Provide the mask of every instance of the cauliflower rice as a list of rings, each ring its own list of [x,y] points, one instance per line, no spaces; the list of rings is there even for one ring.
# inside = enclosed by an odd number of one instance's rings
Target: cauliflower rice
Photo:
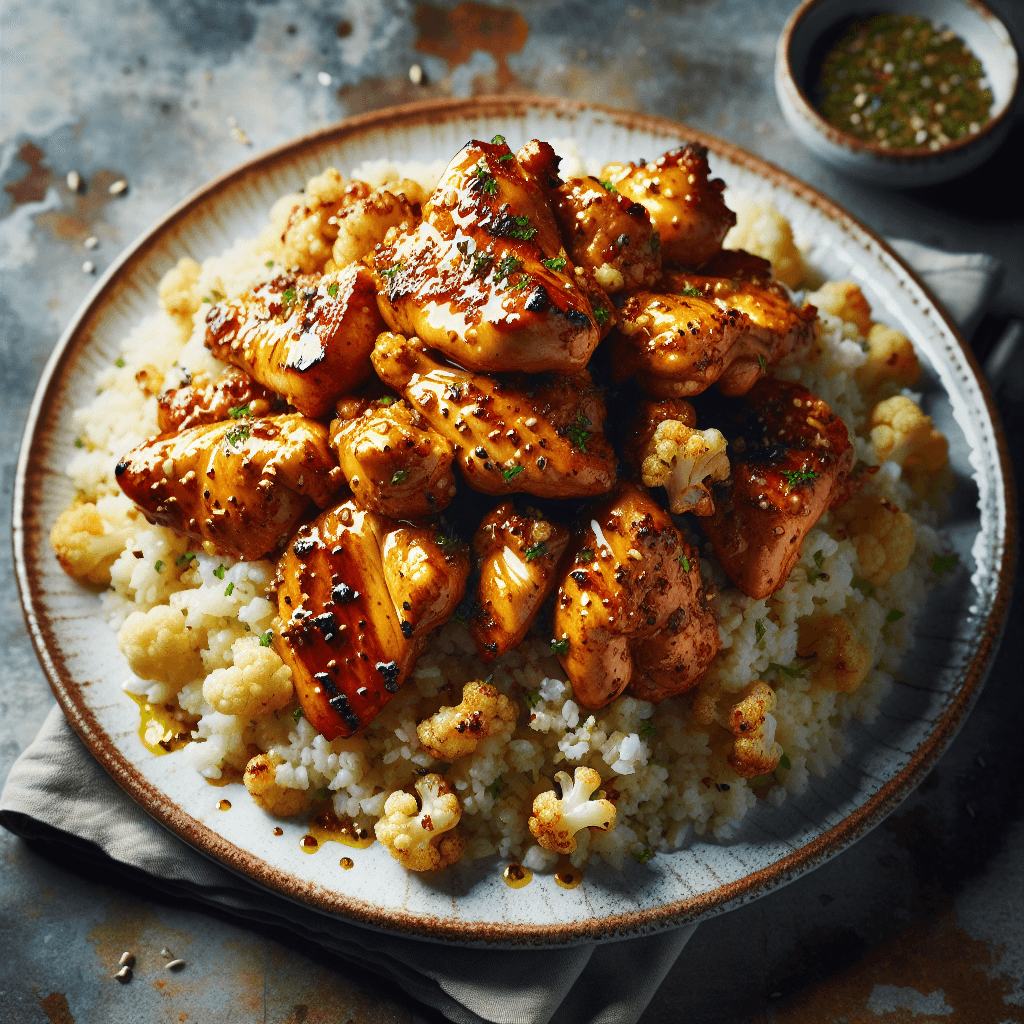
[[[101,598],[134,674],[122,687],[151,703],[170,705],[194,739],[173,756],[188,759],[206,778],[238,777],[255,753],[271,754],[277,787],[331,800],[335,812],[369,829],[382,815],[386,798],[438,763],[421,747],[416,726],[444,705],[459,704],[464,683],[486,678],[521,709],[515,731],[488,737],[444,773],[463,807],[464,860],[497,857],[537,870],[552,870],[558,857],[534,843],[527,825],[534,797],[551,787],[554,773],[584,766],[597,770],[618,814],[612,831],[582,829],[571,862],[579,868],[594,854],[614,866],[678,848],[693,835],[726,842],[759,799],[776,806],[839,763],[844,751],[844,723],[854,718],[870,723],[898,674],[941,547],[935,507],[908,483],[906,450],[875,451],[880,434],[871,412],[879,397],[898,395],[898,381],[887,386],[870,372],[871,346],[850,316],[820,313],[817,353],[809,362],[777,369],[777,374],[805,385],[847,422],[860,460],[880,467],[864,489],[909,514],[915,543],[909,565],[876,587],[866,579],[869,539],[827,512],[810,533],[788,582],[769,598],[754,601],[732,586],[707,545],[700,564],[718,621],[722,647],[697,691],[653,705],[624,695],[594,714],[579,707],[547,637],[531,633],[519,647],[485,668],[465,625],[453,619],[438,631],[399,693],[369,726],[354,737],[327,741],[297,712],[288,671],[266,639],[281,624],[267,590],[275,571],[271,561],[237,562],[190,549],[188,539],[147,523],[116,485],[113,468],[121,455],[156,432],[158,382],[174,382],[184,366],[198,377],[223,368],[203,346],[204,296],[235,296],[275,274],[274,266],[323,267],[324,244],[313,213],[297,231],[282,232],[291,210],[343,179],[330,170],[311,181],[305,195],[284,196],[274,207],[268,231],[200,264],[184,259],[160,284],[161,309],[124,338],[119,361],[98,373],[96,399],[75,413],[81,439],[67,469],[82,499],[97,507],[91,533],[105,537],[112,584]],[[777,692],[775,737],[785,752],[775,773],[750,780],[738,776],[725,760],[731,735],[717,725],[701,725],[693,713],[694,695],[736,694],[761,677]],[[861,643],[872,666],[859,686],[848,693],[822,684],[832,664],[823,653],[816,672],[796,652],[812,638],[811,617],[842,616],[839,642]],[[784,249],[787,282],[797,285],[803,275],[789,227],[776,212],[755,206],[747,217],[726,242],[758,253],[759,238]],[[360,166],[353,175],[375,186],[412,176],[429,192],[444,166],[379,163]]]

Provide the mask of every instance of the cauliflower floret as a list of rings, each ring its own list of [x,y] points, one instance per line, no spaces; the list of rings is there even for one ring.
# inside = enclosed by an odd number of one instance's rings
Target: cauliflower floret
[[[820,310],[854,324],[862,336],[867,337],[871,329],[871,309],[859,285],[851,281],[828,281],[817,290],[806,295],[806,301],[814,305]]]
[[[93,502],[82,502],[72,505],[59,516],[50,532],[50,543],[61,566],[71,576],[78,581],[107,586],[111,581],[110,568],[123,550],[135,528],[136,510],[132,509],[127,513],[128,519],[116,523],[104,516]]]
[[[870,649],[861,641],[857,630],[845,615],[836,614],[804,619],[799,622],[798,653],[801,658],[813,658],[813,684],[820,689],[844,692],[856,691],[870,671],[872,659]]]
[[[202,304],[203,295],[199,285],[201,270],[200,264],[190,257],[184,257],[160,279],[158,291],[160,304],[170,314],[187,323],[191,323],[192,317]]]
[[[472,753],[480,741],[490,735],[502,732],[509,736],[516,725],[517,710],[512,701],[487,682],[474,681],[465,684],[461,703],[454,707],[443,707],[431,717],[419,723],[417,733],[421,743],[427,752],[436,759],[450,762]]]
[[[743,249],[770,262],[776,279],[792,288],[798,287],[805,275],[803,259],[794,241],[791,226],[773,204],[763,205],[752,203],[741,204],[737,212],[737,223],[726,235],[722,246],[729,249]]]
[[[405,180],[390,189],[377,189],[364,199],[337,213],[337,236],[333,244],[332,255],[334,268],[342,268],[361,259],[373,251],[374,247],[382,241],[390,228],[398,228],[404,224],[415,222],[414,213],[406,194],[420,195],[422,191],[415,183]]]
[[[668,419],[660,423],[642,453],[642,481],[647,487],[664,486],[669,495],[671,512],[676,513],[691,511],[700,516],[712,515],[715,511],[707,481],[723,481],[729,477],[730,466],[726,453],[727,441],[717,429],[697,430],[677,420]]]
[[[715,741],[713,747],[725,756],[730,766],[740,777],[751,778],[774,771],[783,753],[783,748],[774,740],[778,722],[771,713],[776,703],[776,694],[767,683],[757,679],[742,690],[738,703],[733,693],[724,694],[718,682],[701,683],[692,707],[693,718],[697,724],[708,726],[717,724],[731,735],[717,734],[722,742]]]
[[[281,261],[286,266],[296,266],[304,273],[320,271],[331,257],[333,244],[337,234],[337,215],[345,200],[346,181],[335,168],[328,167],[320,174],[310,179],[300,203],[294,206],[281,233],[282,254]]]
[[[311,791],[280,786],[276,781],[276,767],[285,761],[278,753],[260,753],[250,760],[246,766],[243,778],[244,784],[255,803],[270,813],[279,817],[289,817],[303,812],[308,808]]]
[[[233,662],[231,667],[213,670],[203,683],[203,696],[216,711],[249,719],[259,719],[287,705],[294,694],[290,670],[272,647],[262,646],[256,637],[245,637],[232,644]]]
[[[384,816],[374,825],[377,838],[406,869],[417,871],[433,871],[449,866],[461,858],[466,845],[463,837],[450,831],[458,824],[462,814],[460,802],[445,780],[437,774],[429,774],[415,781],[414,787],[419,798],[405,791],[391,792],[384,805]]]
[[[584,828],[597,827],[607,831],[614,827],[617,809],[610,801],[602,797],[596,800],[589,799],[602,783],[601,775],[591,768],[577,767],[572,780],[564,770],[555,775],[563,796],[559,799],[552,790],[541,793],[534,800],[529,825],[530,831],[541,847],[562,854],[571,854],[577,847],[575,833]]]
[[[870,393],[887,383],[899,388],[915,385],[920,375],[920,365],[912,344],[907,336],[899,331],[875,322],[865,335],[868,347],[868,357],[866,362],[854,371],[855,378],[863,390]]]
[[[935,478],[946,467],[948,460],[948,444],[944,435],[933,427],[931,418],[925,415],[917,404],[908,397],[895,396],[878,403],[872,411],[870,436],[878,459],[895,461],[902,466],[905,478],[919,495],[928,491]]]
[[[916,534],[912,518],[880,495],[862,493],[834,512],[838,522],[844,526],[851,537],[857,553],[861,576],[874,586],[882,586],[894,575],[907,567],[915,549]]]
[[[188,627],[182,612],[167,605],[158,605],[145,612],[134,612],[127,617],[118,634],[118,647],[127,660],[131,671],[141,679],[163,682],[179,688],[186,683],[205,674],[200,652],[205,640],[205,632]]]

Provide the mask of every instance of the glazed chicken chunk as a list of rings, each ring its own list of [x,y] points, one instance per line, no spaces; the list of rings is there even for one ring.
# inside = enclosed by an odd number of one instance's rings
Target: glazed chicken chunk
[[[538,511],[527,509],[523,514],[517,513],[511,501],[505,501],[484,518],[473,539],[473,549],[478,562],[479,578],[475,596],[478,609],[470,622],[470,630],[482,660],[486,663],[516,646],[522,641],[541,606],[558,583],[557,569],[570,538],[569,530],[544,518]]]
[[[579,534],[573,562],[557,593],[554,623],[554,648],[570,679],[577,702],[590,709],[602,708],[625,690],[645,701],[658,701],[694,686],[720,646],[717,625],[708,603],[700,574],[697,549],[685,541],[668,514],[639,487],[623,483],[614,496],[593,509],[589,523]]]
[[[395,332],[418,336],[459,364],[474,370],[573,373],[585,367],[603,332],[615,318],[609,301],[594,310],[565,255],[552,212],[543,191],[522,169],[504,141],[491,143],[471,142],[452,161],[423,210],[423,221],[416,227],[390,236],[376,251],[374,262],[381,314]]]
[[[368,356],[383,325],[377,310],[375,281],[366,267],[355,265],[324,275],[281,276],[257,286],[242,298],[221,300],[206,315],[206,346],[220,359],[244,370],[255,380],[278,393],[303,414],[316,419],[330,412],[338,398],[366,381],[373,373]]]
[[[260,419],[230,420],[192,428],[171,436],[154,436],[124,456],[114,470],[122,490],[139,506],[148,521],[190,537],[221,555],[253,561],[280,547],[312,502],[325,508],[344,479],[328,445],[327,428],[296,413]]]
[[[767,377],[757,383],[743,399],[714,399],[698,406],[698,416],[717,427],[727,439],[731,478],[713,488],[715,512],[702,523],[727,574],[744,593],[758,600],[782,587],[799,557],[803,539],[827,509],[842,504],[850,497],[850,477],[855,455],[844,422],[802,385]]]
[[[666,153],[653,162],[640,164],[609,164],[602,170],[601,179],[610,181],[626,200],[643,204],[650,215],[654,230],[659,234],[662,258],[667,262],[683,265],[700,264],[712,258],[720,249],[725,235],[736,222],[736,215],[725,205],[722,195],[725,185],[720,179],[711,179],[706,147],[691,143]]]
[[[278,566],[278,607],[284,626],[274,645],[291,670],[293,682],[306,718],[315,729],[329,739],[350,735],[369,723],[397,692],[427,642],[429,633],[451,616],[464,594],[470,564],[463,545],[450,541],[433,528],[416,528],[359,507],[349,500],[297,530]]]
[[[607,493],[615,482],[615,455],[603,433],[605,405],[586,370],[572,377],[545,375],[494,378],[436,362],[420,340],[382,333],[373,352],[373,363],[381,380],[402,394],[436,432],[452,441],[460,469],[470,487],[487,494],[525,493],[543,497],[581,497]]]
[[[268,415],[280,401],[275,393],[257,383],[245,373],[230,366],[214,380],[203,384],[187,383],[177,388],[167,389],[158,396],[158,425],[161,433],[173,433],[201,425],[243,416],[262,417]]]
[[[364,508],[397,518],[421,518],[439,511],[448,505],[456,493],[455,479],[451,467],[455,452],[452,443],[428,427],[423,417],[406,403],[386,397],[364,403],[365,407],[350,418],[340,416],[333,421],[330,430],[330,443],[338,457],[339,464],[358,503]]]

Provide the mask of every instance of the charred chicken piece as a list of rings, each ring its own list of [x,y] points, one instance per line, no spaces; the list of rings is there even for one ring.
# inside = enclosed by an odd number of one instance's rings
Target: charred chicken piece
[[[451,466],[455,453],[452,443],[428,427],[426,421],[405,402],[379,398],[351,418],[338,417],[331,424],[330,443],[338,456],[339,464],[360,507],[397,518],[422,518],[447,507],[457,491]]]
[[[279,396],[256,382],[241,370],[229,367],[213,381],[202,385],[190,383],[175,389],[167,389],[158,396],[158,425],[161,433],[172,433],[198,426],[243,416],[262,417],[268,415],[280,401]]]
[[[701,264],[717,254],[728,231],[736,222],[736,215],[725,205],[722,195],[725,185],[720,179],[711,179],[706,146],[688,144],[663,155],[649,164],[609,164],[602,171],[601,178],[610,181],[627,200],[643,204],[649,213],[654,229],[660,236],[662,258],[667,262],[685,265]]]
[[[418,336],[460,364],[475,370],[575,373],[587,363],[602,334],[615,318],[609,301],[594,310],[563,251],[552,211],[541,189],[523,170],[505,143],[470,142],[452,161],[424,209],[420,226],[397,233],[376,250],[374,262],[381,314],[394,331]]]
[[[717,624],[707,603],[696,548],[686,542],[667,514],[639,487],[623,483],[614,495],[593,510],[589,524],[579,535],[574,560],[558,591],[554,622],[554,648],[569,677],[577,700],[588,709],[602,708],[626,689],[645,700],[658,701],[694,686],[719,647]]]
[[[473,539],[473,549],[477,559],[480,576],[475,599],[480,609],[470,622],[470,631],[485,664],[516,646],[522,641],[541,606],[558,582],[557,568],[570,539],[569,529],[545,519],[536,509],[517,514],[511,501],[505,501],[484,518]]]
[[[277,549],[295,527],[311,501],[324,508],[344,480],[328,445],[327,428],[296,413],[260,419],[244,418],[191,428],[175,435],[153,437],[126,454],[114,470],[122,490],[139,506],[148,521],[188,536],[224,555],[253,561]]]
[[[802,385],[767,377],[756,384],[744,399],[720,399],[702,402],[698,408],[700,419],[718,428],[726,436],[732,476],[713,488],[715,513],[702,523],[727,574],[745,594],[759,600],[781,588],[799,557],[803,539],[826,510],[845,501],[849,495],[848,479],[854,466],[854,453],[844,422]]]
[[[243,369],[258,382],[284,396],[290,405],[314,419],[329,412],[338,398],[363,383],[373,372],[368,358],[376,336],[383,327],[376,305],[376,286],[370,272],[359,264],[324,275],[279,276],[270,282],[258,285],[242,298],[218,301],[206,315],[206,345],[217,358]]]
[[[472,488],[487,494],[525,493],[543,497],[579,497],[607,493],[615,482],[615,455],[603,433],[604,402],[586,370],[570,378],[556,375],[514,376],[500,379],[441,364],[432,358],[421,341],[392,334],[381,334],[373,353],[373,363],[382,381],[401,393],[435,430],[452,441],[463,476]]]
[[[292,670],[293,682],[306,718],[327,739],[350,735],[367,725],[396,693],[426,645],[429,632],[449,618],[463,596],[470,565],[463,545],[450,542],[433,528],[409,527],[347,501],[297,530],[278,566],[278,607],[284,625],[274,647]]]

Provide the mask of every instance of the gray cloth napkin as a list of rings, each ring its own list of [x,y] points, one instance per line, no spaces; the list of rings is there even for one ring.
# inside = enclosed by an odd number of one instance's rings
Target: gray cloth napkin
[[[639,1017],[697,927],[693,925],[632,939],[549,950],[478,949],[432,944],[426,957],[422,941],[365,929],[286,901],[230,873],[165,831],[122,791],[92,757],[55,706],[38,735],[13,766],[0,799],[0,824],[24,838],[41,840],[155,886],[160,891],[210,905],[246,921],[281,926],[350,963],[381,975],[459,1024],[631,1024]],[[948,254],[904,240],[892,240],[892,246],[914,266],[964,330],[973,328],[1002,271],[998,261],[980,254]]]

